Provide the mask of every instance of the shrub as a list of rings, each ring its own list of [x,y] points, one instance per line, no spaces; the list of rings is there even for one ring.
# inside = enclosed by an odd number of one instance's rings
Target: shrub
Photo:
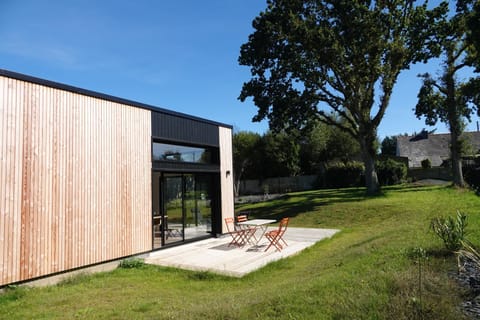
[[[437,235],[442,239],[447,249],[451,251],[456,251],[462,248],[462,243],[465,239],[466,230],[467,222],[467,216],[463,214],[458,210],[455,218],[450,216],[446,217],[437,217],[432,219],[431,222],[430,227],[434,232]]]
[[[364,172],[364,167],[362,163],[351,161],[353,162],[341,163],[336,163],[328,167],[326,171],[326,183],[327,187],[335,188],[344,187],[349,187],[360,186],[362,181],[362,177]]]
[[[136,258],[130,258],[128,259],[122,260],[119,265],[119,268],[123,268],[127,269],[138,268],[143,267],[145,264],[143,260]]]
[[[423,169],[427,169],[432,167],[430,159],[427,158],[421,161],[421,165]]]
[[[465,180],[469,186],[473,189],[477,191],[477,195],[480,191],[480,165],[479,167],[473,166],[464,166],[463,169],[463,175]]]
[[[387,160],[377,161],[376,165],[378,180],[381,185],[392,185],[401,183],[406,180],[407,174],[407,168],[405,164],[401,162],[396,161],[392,159],[385,159]]]

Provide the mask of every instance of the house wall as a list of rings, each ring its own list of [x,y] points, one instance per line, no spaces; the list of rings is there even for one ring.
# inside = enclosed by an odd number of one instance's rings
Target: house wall
[[[2,76],[0,81],[0,285],[16,282],[151,250],[152,242],[151,227],[151,111],[115,102]]]
[[[221,201],[221,210],[222,218],[221,216],[222,233],[226,232],[226,227],[223,222],[226,217],[234,217],[234,202],[233,179],[233,168],[232,145],[232,131],[230,128],[220,127],[219,128],[220,163]]]

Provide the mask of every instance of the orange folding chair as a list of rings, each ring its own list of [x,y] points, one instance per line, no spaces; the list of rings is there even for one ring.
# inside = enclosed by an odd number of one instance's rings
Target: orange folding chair
[[[284,235],[288,225],[289,219],[290,218],[284,218],[280,221],[278,229],[273,230],[265,233],[265,237],[269,240],[270,244],[268,246],[265,250],[266,251],[272,246],[274,246],[278,251],[282,250],[284,246],[288,246],[287,242],[283,239],[283,235]]]
[[[244,222],[248,220],[248,219],[247,215],[238,215],[237,218],[237,223],[240,222]]]
[[[238,225],[238,223],[248,221],[248,219],[247,215],[238,215],[236,220],[238,228],[239,229],[245,230],[245,237],[247,242],[252,243],[256,243],[257,241],[257,239],[255,235],[256,229],[256,227],[254,227],[246,225]],[[252,240],[253,238],[253,242]]]
[[[245,232],[246,241],[250,243],[257,243],[257,237],[255,237],[255,233],[257,230],[257,228],[255,227],[250,226],[246,225],[239,225],[238,223],[248,221],[248,219],[247,215],[240,215],[238,216],[237,217],[237,225],[239,229],[247,230]]]
[[[236,229],[235,226],[235,221],[232,217],[228,217],[224,219],[226,224],[227,229],[227,233],[232,237],[232,239],[228,246],[234,245],[239,247],[243,247],[245,245],[247,238],[246,234],[247,230],[248,229]]]

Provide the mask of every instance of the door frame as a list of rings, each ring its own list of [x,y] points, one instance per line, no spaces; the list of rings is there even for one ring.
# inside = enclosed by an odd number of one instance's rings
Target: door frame
[[[152,184],[158,183],[158,188],[152,187],[152,250],[162,249],[161,248],[179,245],[216,236],[218,223],[217,218],[220,208],[220,201],[221,197],[219,193],[220,187],[219,175],[211,172],[188,172],[174,171],[152,170]],[[195,183],[195,195],[197,190],[197,176],[208,176],[211,202],[210,230],[202,236],[187,238],[185,236],[186,219],[187,215],[185,203],[186,180],[185,175],[193,175]],[[164,230],[166,209],[165,206],[165,176],[176,176],[181,177],[182,207],[182,222],[181,239],[177,241],[167,242],[166,230]],[[158,208],[161,221],[160,236],[160,244],[155,247],[155,210],[156,206]],[[198,200],[195,196],[195,208],[198,208]],[[158,201],[158,203],[153,202]]]

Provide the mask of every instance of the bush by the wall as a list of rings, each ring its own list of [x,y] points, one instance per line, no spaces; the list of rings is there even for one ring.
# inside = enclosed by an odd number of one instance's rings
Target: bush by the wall
[[[362,182],[362,178],[364,174],[364,167],[362,163],[353,161],[346,163],[337,163],[328,166],[325,174],[326,186],[330,188],[351,187],[360,186]]]
[[[423,160],[422,159],[421,164],[422,168],[427,169],[432,167],[432,165],[430,159],[427,158]]]
[[[473,159],[464,160],[462,169],[463,173],[463,177],[470,187],[478,192],[480,191],[480,157],[475,157],[477,158]]]
[[[407,168],[404,163],[395,161],[391,159],[387,159],[376,162],[377,176],[381,185],[392,185],[401,183],[406,180],[407,174]]]

